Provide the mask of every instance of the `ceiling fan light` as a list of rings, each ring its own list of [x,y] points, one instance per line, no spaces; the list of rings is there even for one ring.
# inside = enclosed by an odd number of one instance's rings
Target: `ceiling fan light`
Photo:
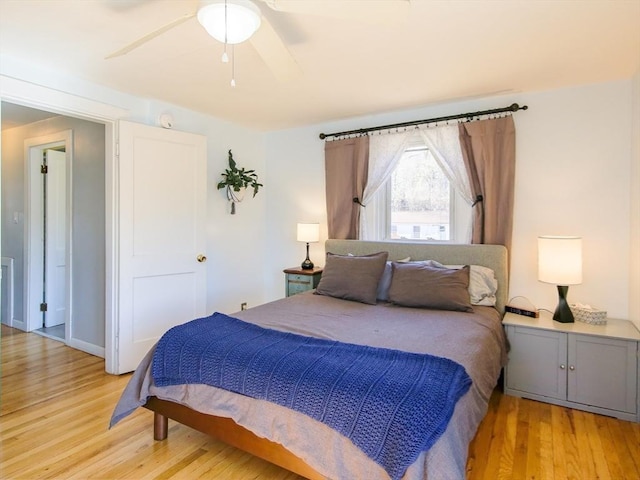
[[[260,26],[261,22],[261,14],[259,8],[251,2],[247,0],[228,0],[226,4],[226,21],[225,18],[225,1],[217,1],[203,7],[198,11],[197,16],[199,22],[213,38],[223,43],[234,44],[243,42],[250,38],[257,30]]]

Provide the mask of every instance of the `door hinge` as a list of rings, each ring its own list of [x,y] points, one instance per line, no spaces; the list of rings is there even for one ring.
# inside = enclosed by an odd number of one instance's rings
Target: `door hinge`
[[[48,306],[47,303],[41,303],[40,306],[40,311],[43,312],[47,312],[47,311]]]
[[[41,164],[41,174],[47,174],[48,172],[48,166],[43,164],[42,166]]]

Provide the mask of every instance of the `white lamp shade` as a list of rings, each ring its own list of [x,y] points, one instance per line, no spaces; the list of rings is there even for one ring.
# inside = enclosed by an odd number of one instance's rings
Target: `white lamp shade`
[[[228,0],[226,4],[226,20],[225,17],[225,1],[217,1],[203,7],[198,11],[197,16],[199,22],[213,38],[223,43],[234,44],[243,42],[250,38],[260,26],[261,22],[261,14],[259,8],[251,2],[247,0]]]
[[[540,236],[538,239],[538,279],[542,282],[565,286],[570,285],[574,285],[582,283],[582,241],[581,237],[562,236]]]
[[[297,241],[306,242],[319,242],[319,223],[297,223]]]

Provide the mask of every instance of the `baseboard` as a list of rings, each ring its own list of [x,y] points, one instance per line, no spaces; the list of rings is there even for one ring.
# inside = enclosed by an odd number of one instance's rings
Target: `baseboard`
[[[105,349],[106,348],[76,339],[72,338],[66,342],[68,346],[83,351],[92,355],[97,356],[103,358],[105,357]]]
[[[27,330],[26,322],[19,320],[14,318],[9,326],[26,332]]]

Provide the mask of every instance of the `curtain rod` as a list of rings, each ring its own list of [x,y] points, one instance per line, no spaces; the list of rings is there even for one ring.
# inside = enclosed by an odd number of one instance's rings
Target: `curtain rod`
[[[474,117],[479,116],[509,112],[515,112],[519,110],[527,110],[528,106],[525,105],[521,107],[516,103],[514,103],[507,107],[481,111],[460,114],[428,119],[379,126],[326,134],[320,132],[319,137],[322,140],[331,137],[345,136],[355,134],[365,134],[369,132],[383,130],[405,127],[413,126],[450,120],[464,119],[466,118],[470,119]]]

